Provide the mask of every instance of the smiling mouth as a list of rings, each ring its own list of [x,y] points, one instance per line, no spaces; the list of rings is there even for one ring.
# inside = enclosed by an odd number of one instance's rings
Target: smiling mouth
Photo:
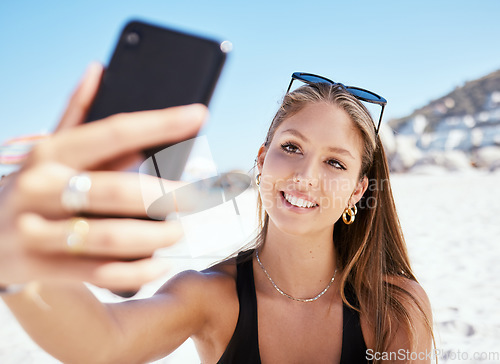
[[[318,204],[314,202],[306,200],[302,198],[288,194],[282,191],[281,190],[282,197],[290,204],[297,207],[304,208],[313,208],[318,206]]]

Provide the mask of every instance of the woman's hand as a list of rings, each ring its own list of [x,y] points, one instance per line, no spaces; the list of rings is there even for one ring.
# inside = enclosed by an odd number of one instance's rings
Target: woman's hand
[[[137,174],[118,171],[124,167],[140,160],[140,150],[157,145],[177,142],[195,135],[206,117],[206,109],[202,104],[158,110],[114,115],[98,122],[81,125],[95,95],[102,71],[102,66],[93,63],[72,97],[59,125],[53,135],[36,145],[19,171],[7,177],[0,195],[0,286],[42,279],[64,279],[86,281],[102,287],[119,290],[134,289],[164,272],[164,264],[147,258],[129,262],[124,261],[150,256],[156,249],[175,243],[182,235],[180,227],[172,222],[162,222],[123,218],[108,218],[104,216],[120,216],[127,217],[147,216],[140,189],[148,187],[140,183]],[[152,185],[157,186],[158,181],[151,178]]]

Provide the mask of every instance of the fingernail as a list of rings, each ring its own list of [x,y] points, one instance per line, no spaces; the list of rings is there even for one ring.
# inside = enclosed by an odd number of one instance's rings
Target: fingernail
[[[99,62],[95,61],[94,61],[90,63],[87,68],[85,74],[87,76],[91,74],[93,74],[97,72],[100,72],[102,68],[102,66]]]
[[[83,80],[87,83],[91,81],[90,80],[94,81],[95,80],[96,82],[100,79],[100,75],[102,71],[102,66],[100,63],[96,62],[91,62],[87,67],[87,68],[83,76]]]

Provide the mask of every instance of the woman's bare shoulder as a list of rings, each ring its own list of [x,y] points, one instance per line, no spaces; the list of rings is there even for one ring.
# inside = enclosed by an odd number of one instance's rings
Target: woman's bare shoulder
[[[131,343],[131,347],[135,345],[140,345],[145,335],[155,339],[148,339],[148,343],[158,355],[167,355],[190,336],[194,339],[206,350],[217,343],[228,341],[237,322],[239,305],[236,291],[235,276],[236,269],[233,261],[228,260],[202,271],[188,270],[178,273],[167,281],[153,296],[146,299],[126,301],[122,303],[108,305],[116,321],[120,322],[120,327],[125,327],[126,336],[124,340]]]
[[[402,348],[410,349],[417,353],[421,353],[430,352],[432,345],[432,311],[430,301],[423,287],[416,280],[401,276],[391,276],[386,278],[386,281],[399,289],[400,294],[397,295],[407,312],[408,316],[412,323],[411,327],[413,332],[411,341],[405,330],[398,330],[401,323],[397,321],[393,322],[395,329],[392,335],[391,342],[389,346],[389,351],[395,351]]]
[[[174,276],[169,280],[158,290],[157,295],[168,294],[175,294],[188,295],[192,294],[201,295],[206,295],[219,294],[223,291],[235,291],[236,270],[235,259],[230,258],[201,271],[191,270],[182,271]]]
[[[229,340],[234,330],[238,318],[239,304],[236,288],[236,268],[235,259],[228,259],[201,271],[192,270],[181,272],[168,281],[158,292],[155,296],[164,297],[163,302],[176,301],[189,312],[189,320],[193,321],[192,325],[191,336],[194,340],[198,349],[208,355],[215,348],[220,351]]]
[[[426,314],[431,314],[430,306],[430,302],[428,297],[424,289],[419,282],[413,279],[408,278],[404,276],[386,276],[386,281],[404,292],[408,294],[412,297],[414,301],[410,300],[407,309],[417,308],[419,312],[418,307],[412,307],[416,304],[420,305]]]

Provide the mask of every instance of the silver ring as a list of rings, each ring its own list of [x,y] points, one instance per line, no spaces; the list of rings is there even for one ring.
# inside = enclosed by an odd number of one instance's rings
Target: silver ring
[[[78,212],[83,210],[88,207],[89,203],[89,193],[91,186],[91,180],[89,174],[85,173],[81,173],[75,175],[70,178],[61,196],[61,203],[64,209],[72,213]]]
[[[82,252],[88,237],[89,229],[90,229],[89,224],[85,219],[81,218],[74,218],[70,220],[70,225],[66,240],[67,247],[68,247],[70,252],[76,254]]]

